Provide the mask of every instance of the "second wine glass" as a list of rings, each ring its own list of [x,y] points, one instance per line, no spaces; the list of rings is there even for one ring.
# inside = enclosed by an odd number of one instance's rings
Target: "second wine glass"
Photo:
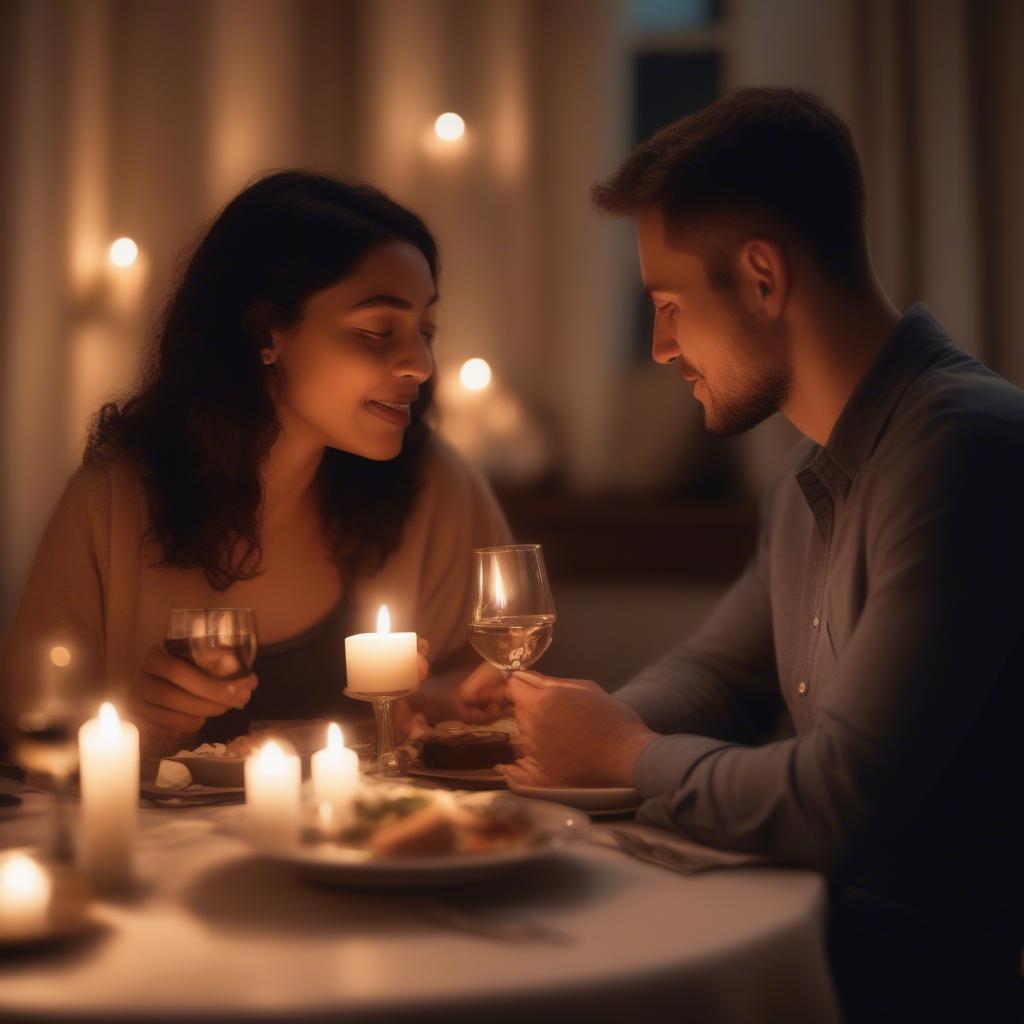
[[[475,549],[474,554],[474,605],[469,630],[470,644],[483,658],[507,674],[532,667],[552,644],[556,613],[540,544],[526,544]]]

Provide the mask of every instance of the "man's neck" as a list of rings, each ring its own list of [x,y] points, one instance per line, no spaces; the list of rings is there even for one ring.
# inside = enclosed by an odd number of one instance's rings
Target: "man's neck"
[[[901,315],[878,286],[863,295],[837,300],[833,294],[799,304],[791,325],[793,342],[793,375],[790,393],[782,410],[787,419],[806,436],[820,445],[824,445],[855,388],[891,335]]]

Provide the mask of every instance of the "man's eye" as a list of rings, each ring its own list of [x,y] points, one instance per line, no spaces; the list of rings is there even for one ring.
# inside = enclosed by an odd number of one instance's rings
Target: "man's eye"
[[[659,306],[657,304],[655,308],[658,314],[672,314],[675,310],[675,304],[667,303]]]
[[[381,342],[389,340],[394,332],[390,329],[381,331],[377,331],[366,328],[356,328],[357,333],[375,342]]]
[[[426,344],[432,344],[434,340],[436,332],[436,329],[426,328],[421,328],[420,332],[421,336]]]

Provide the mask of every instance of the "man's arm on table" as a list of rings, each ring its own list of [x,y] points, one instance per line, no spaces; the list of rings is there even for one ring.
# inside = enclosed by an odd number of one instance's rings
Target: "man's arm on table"
[[[903,466],[877,500],[868,535],[869,598],[842,657],[837,680],[817,703],[813,730],[799,737],[751,748],[693,735],[661,736],[649,744],[636,762],[636,785],[646,797],[640,820],[680,830],[707,844],[769,855],[783,861],[831,872],[851,861],[889,816],[913,807],[937,782],[987,703],[1024,618],[1019,578],[1024,566],[1024,486],[1020,464],[1021,437],[972,436],[961,428],[954,438],[941,428],[926,442],[928,449],[910,473]]]
[[[649,728],[660,733],[691,733],[751,744],[771,726],[783,707],[776,672],[769,589],[767,544],[770,528],[767,499],[763,506],[758,547],[744,572],[717,604],[695,635],[644,669],[614,695],[638,713]]]

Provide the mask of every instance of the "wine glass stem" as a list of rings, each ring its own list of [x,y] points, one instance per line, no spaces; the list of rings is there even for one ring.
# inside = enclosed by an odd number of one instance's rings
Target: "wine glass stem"
[[[69,777],[67,773],[60,773],[54,776],[54,791],[53,842],[52,855],[57,864],[71,864],[74,860],[74,851],[71,833],[68,807],[69,803],[68,793],[69,785]]]
[[[392,699],[375,700],[373,705],[375,714],[377,729],[377,751],[379,772],[383,775],[394,775],[401,774],[395,749]]]

